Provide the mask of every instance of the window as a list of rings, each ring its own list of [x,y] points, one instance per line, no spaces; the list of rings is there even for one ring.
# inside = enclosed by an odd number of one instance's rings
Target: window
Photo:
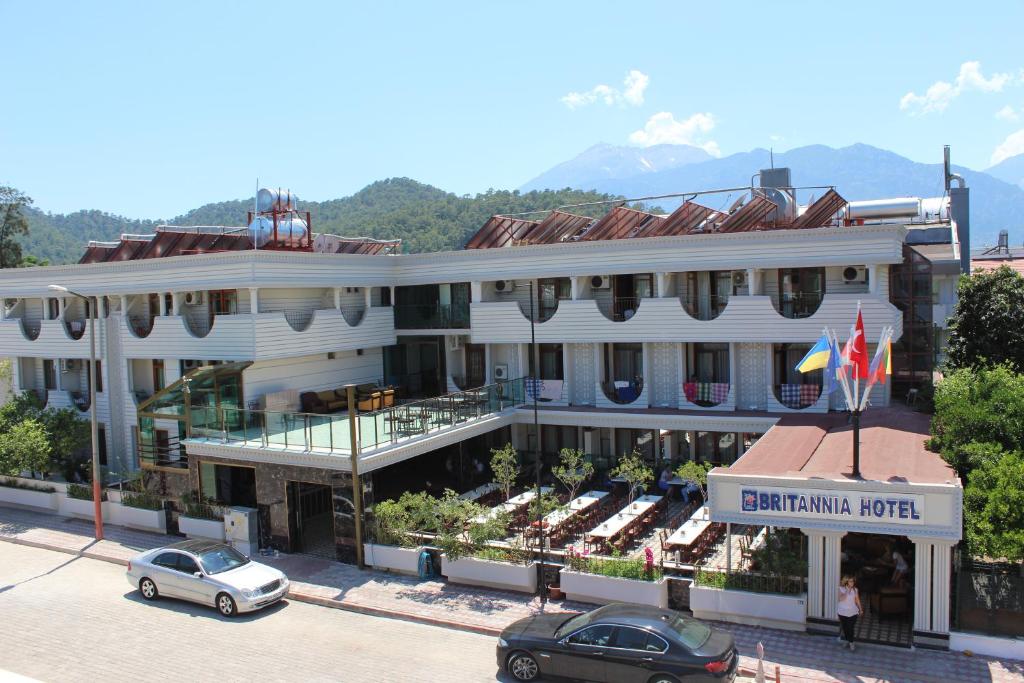
[[[614,343],[605,345],[605,365],[606,377],[613,381],[641,382],[643,375],[643,345],[639,343]]]
[[[537,294],[539,312],[538,321],[547,321],[556,311],[560,300],[571,299],[571,284],[569,278],[538,279],[538,289]]]
[[[796,366],[812,347],[806,344],[776,344],[774,348],[775,384],[808,384],[821,385],[823,380],[823,371],[819,369],[803,373],[796,370]]]
[[[105,435],[105,429],[103,425],[97,425],[97,442],[100,465],[107,466],[107,447]]]
[[[60,307],[59,300],[51,298],[52,299],[47,299],[48,309],[48,319],[54,320],[59,317],[59,311]]]
[[[387,306],[391,306],[391,288],[386,286],[380,288],[380,305],[383,307]]]
[[[97,359],[95,362],[96,390],[97,393],[102,393],[103,391],[102,370],[101,361]],[[89,388],[90,376],[88,369],[88,364],[86,364],[86,377],[87,389]]]
[[[692,354],[690,361],[690,382],[730,383],[729,362],[729,343],[715,343],[695,343],[691,345]]]
[[[667,650],[667,643],[660,637],[638,628],[620,626],[616,629],[615,642],[614,647],[623,649],[646,652],[655,652],[659,653]]]
[[[540,379],[564,380],[563,350],[562,344],[556,344],[547,343],[538,345],[538,352],[540,359]],[[531,377],[534,373],[534,359],[532,351],[530,351],[529,366]]]
[[[696,441],[696,452],[698,462],[731,465],[736,459],[737,447],[736,434],[731,432],[697,432]]]
[[[608,646],[615,628],[610,625],[596,625],[585,629],[577,633],[570,637],[568,642],[575,645],[598,647]]]
[[[779,270],[779,309],[783,316],[790,318],[801,318],[810,316],[818,309],[825,291],[825,274],[823,268],[785,268]]]
[[[44,388],[48,390],[57,390],[57,378],[55,362],[51,359],[43,359],[43,370]]]
[[[237,290],[214,290],[209,292],[211,316],[218,315],[227,315],[237,313]]]
[[[153,564],[159,566],[171,569],[176,569],[179,555],[179,553],[171,552],[167,552],[159,555],[153,560]]]
[[[196,562],[190,557],[180,553],[177,558],[177,570],[190,575],[200,571]]]
[[[161,359],[154,359],[152,362],[152,375],[154,392],[162,390],[165,386],[164,361]]]

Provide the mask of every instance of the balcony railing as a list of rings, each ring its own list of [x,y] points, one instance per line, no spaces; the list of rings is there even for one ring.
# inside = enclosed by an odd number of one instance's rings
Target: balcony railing
[[[702,299],[696,295],[683,297],[682,302],[687,313],[694,318],[700,320],[712,320],[718,317],[725,309],[729,300],[729,296],[725,295],[711,295]]]
[[[620,404],[630,404],[636,401],[640,396],[643,390],[644,383],[641,376],[633,380],[619,380],[602,383],[602,390],[608,400]]]
[[[797,292],[799,293],[781,294],[777,301],[778,310],[780,314],[787,318],[794,319],[809,317],[815,313],[821,304],[824,297],[824,292]]]
[[[356,417],[359,450],[374,450],[412,438],[446,430],[526,403],[524,379],[520,378],[474,389],[421,400],[374,411],[359,413]],[[308,452],[351,453],[351,424],[348,414],[317,414],[229,408],[220,408],[201,415],[193,408],[192,437],[207,438],[259,448],[269,447]]]
[[[701,407],[713,407],[727,401],[730,388],[729,382],[687,382],[683,384],[684,396],[688,402]]]
[[[87,321],[83,320],[65,320],[64,325],[68,336],[76,340],[81,339],[85,332]]]
[[[468,305],[439,304],[407,304],[394,306],[395,329],[468,329],[470,322],[470,314]]]
[[[642,298],[633,296],[631,297],[617,297],[613,298],[607,303],[602,302],[599,306],[602,314],[607,318],[615,322],[623,322],[632,318],[636,313],[641,303]]]
[[[184,455],[177,438],[171,438],[167,440],[153,444],[143,443],[140,438],[138,448],[140,464],[156,467],[166,467],[180,469],[188,469],[188,460]]]
[[[139,316],[129,316],[128,323],[132,332],[136,337],[143,338],[148,337],[153,328],[155,318],[152,316],[147,317]]]

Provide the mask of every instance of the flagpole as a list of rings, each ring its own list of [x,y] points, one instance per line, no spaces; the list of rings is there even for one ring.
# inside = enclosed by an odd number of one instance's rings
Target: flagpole
[[[860,466],[860,417],[859,394],[859,375],[858,370],[860,363],[853,363],[854,397],[854,403],[852,407],[851,416],[853,431],[853,466],[852,476],[857,479],[861,479]],[[861,314],[861,303],[858,299],[857,312],[859,321]],[[856,347],[856,340],[851,350],[851,356]]]

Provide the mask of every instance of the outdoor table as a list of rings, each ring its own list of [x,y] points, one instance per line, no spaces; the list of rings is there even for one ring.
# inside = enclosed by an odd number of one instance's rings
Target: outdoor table
[[[487,521],[494,518],[499,512],[503,510],[513,514],[530,503],[536,495],[535,490],[530,489],[494,507],[486,513],[476,517],[473,521],[479,523]],[[550,487],[540,487],[541,494],[549,493],[554,490]]]
[[[710,520],[695,518],[691,518],[665,540],[665,546],[670,549],[675,549],[677,563],[679,560],[680,550],[692,548],[711,528],[712,524]]]
[[[574,499],[565,507],[554,511],[545,516],[544,521],[548,523],[550,528],[554,528],[567,520],[576,514],[589,508],[593,505],[597,503],[608,494],[603,491],[590,491]]]
[[[498,484],[491,482],[479,486],[469,491],[462,493],[458,498],[465,500],[476,500],[493,492],[500,488]]]

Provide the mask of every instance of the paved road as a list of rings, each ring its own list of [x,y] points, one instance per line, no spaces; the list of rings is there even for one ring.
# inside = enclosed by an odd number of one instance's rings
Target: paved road
[[[119,679],[193,681],[275,680],[284,681],[409,681],[414,680],[505,681],[494,663],[494,638],[288,601],[264,611],[227,621],[212,609],[168,599],[148,604],[127,583],[121,566],[13,544],[0,544],[0,678],[4,679],[4,670],[43,681],[90,681]]]

